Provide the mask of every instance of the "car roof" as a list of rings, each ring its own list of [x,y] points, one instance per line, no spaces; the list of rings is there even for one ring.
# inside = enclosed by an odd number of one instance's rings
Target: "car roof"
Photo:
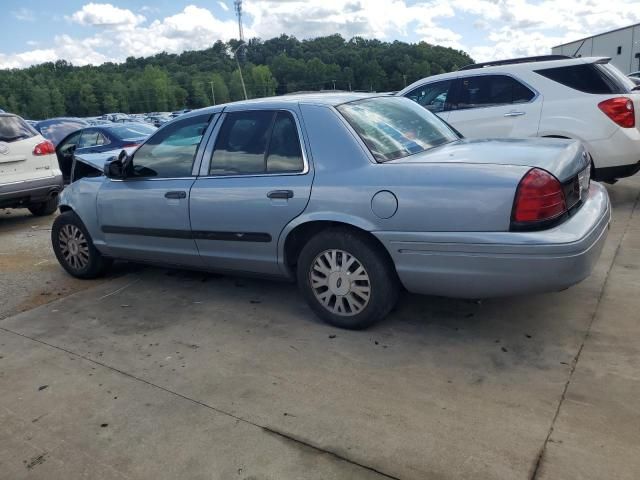
[[[514,63],[506,63],[495,65],[488,64],[478,68],[472,68],[441,74],[431,76],[420,79],[400,91],[397,95],[403,95],[411,90],[420,86],[428,80],[430,82],[442,80],[454,79],[460,77],[464,77],[480,75],[485,75],[490,73],[511,72],[515,73],[550,68],[555,68],[581,64],[608,63],[611,59],[608,57],[579,57],[577,58],[567,58],[537,61],[515,63],[519,59],[513,59]]]
[[[234,108],[244,106],[257,106],[262,107],[267,106],[271,108],[279,108],[289,106],[293,104],[308,104],[334,106],[360,99],[377,97],[382,96],[389,96],[373,93],[343,92],[332,92],[297,93],[280,96],[259,98],[257,99],[245,100],[203,108],[186,113],[178,117],[181,119],[187,118],[205,113],[215,113],[227,108]]]
[[[88,122],[87,122],[83,119],[76,117],[57,117],[55,118],[51,118],[39,121],[38,120],[38,124],[41,124],[57,122],[64,122],[77,123],[85,125],[88,125]]]

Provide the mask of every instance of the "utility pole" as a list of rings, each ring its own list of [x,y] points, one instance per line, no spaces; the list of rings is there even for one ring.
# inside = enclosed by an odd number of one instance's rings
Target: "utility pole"
[[[234,7],[236,14],[238,18],[239,36],[239,41],[244,42],[243,28],[242,21],[242,0],[234,0]]]
[[[213,105],[215,106],[216,105],[214,89],[214,82],[212,81],[210,81],[212,97],[213,101]]]
[[[241,43],[236,49],[233,53],[237,63],[238,70],[240,77],[244,95],[246,101],[248,98],[247,93],[245,85],[241,68],[240,63],[238,57],[238,52],[244,45],[244,43]]]
[[[335,92],[336,88],[336,80],[332,80],[333,84],[333,89]]]

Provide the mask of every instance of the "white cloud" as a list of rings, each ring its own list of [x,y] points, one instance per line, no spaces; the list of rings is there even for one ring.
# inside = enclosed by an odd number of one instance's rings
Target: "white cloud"
[[[34,11],[23,7],[15,11],[10,12],[17,20],[29,22],[33,22],[37,19]]]
[[[390,41],[397,39],[421,40],[468,51],[476,61],[549,53],[552,46],[596,33],[640,22],[640,11],[635,0],[554,0],[417,0],[411,3],[407,0],[253,0],[244,4],[245,36],[267,39],[283,33],[301,38],[307,38],[339,33],[346,38],[360,36]],[[12,54],[0,54],[0,68],[20,67],[63,58],[78,65],[108,61],[122,61],[129,56],[146,56],[165,51],[171,53],[206,48],[218,40],[237,38],[237,23],[231,12],[231,0],[217,0],[225,18],[221,18],[208,9],[190,5],[178,13],[151,21],[141,14],[109,3],[88,3],[65,19],[88,28],[81,30],[91,32],[89,37],[82,39],[60,34],[47,48],[41,48],[45,43],[30,46],[33,50]],[[154,7],[142,6],[138,11],[151,15]]]
[[[510,58],[526,55],[550,54],[551,47],[557,45],[598,33],[640,22],[640,11],[636,0],[607,0],[607,2],[595,0],[544,0],[536,3],[526,0],[457,0],[453,5],[458,12],[477,17],[473,25],[485,32],[484,38],[481,42],[473,44],[464,42],[466,49],[476,61],[482,61],[499,58]]]
[[[82,25],[99,26],[132,25],[140,24],[146,20],[143,15],[138,15],[127,9],[123,9],[116,7],[111,4],[94,3],[90,3],[85,5],[78,11],[69,17],[71,21]]]

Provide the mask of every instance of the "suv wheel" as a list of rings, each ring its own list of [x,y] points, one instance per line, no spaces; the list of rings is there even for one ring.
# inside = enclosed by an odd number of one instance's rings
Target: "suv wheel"
[[[398,296],[398,283],[395,270],[390,260],[373,241],[365,236],[346,229],[332,229],[320,233],[312,238],[303,248],[298,259],[297,274],[299,286],[308,303],[317,315],[328,323],[341,328],[354,329],[364,329],[384,318],[396,304]]]
[[[54,197],[44,202],[32,204],[28,206],[28,210],[35,216],[45,216],[53,214],[56,210],[58,206],[58,197],[54,195]]]
[[[52,229],[52,243],[55,255],[62,266],[69,274],[78,278],[88,279],[95,278],[101,275],[110,267],[112,260],[101,255],[99,251],[94,246],[90,236],[82,222],[74,212],[69,211],[61,214],[54,221]]]

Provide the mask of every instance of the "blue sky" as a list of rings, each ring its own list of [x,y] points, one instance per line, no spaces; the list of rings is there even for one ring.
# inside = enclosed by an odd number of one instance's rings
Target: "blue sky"
[[[423,41],[466,50],[477,61],[517,56],[549,53],[551,46],[614,28],[640,22],[640,9],[636,0],[278,0],[244,0],[244,20],[245,36],[265,39],[285,33],[302,38],[338,33],[347,38],[357,35],[384,40]],[[129,56],[147,56],[163,51],[178,53],[185,50],[206,48],[218,39],[227,40],[238,36],[232,0],[187,1],[179,0],[116,0],[108,2],[79,0],[3,0],[3,14],[0,18],[0,68],[17,68],[62,58],[76,64],[98,64],[108,61],[122,61]]]

